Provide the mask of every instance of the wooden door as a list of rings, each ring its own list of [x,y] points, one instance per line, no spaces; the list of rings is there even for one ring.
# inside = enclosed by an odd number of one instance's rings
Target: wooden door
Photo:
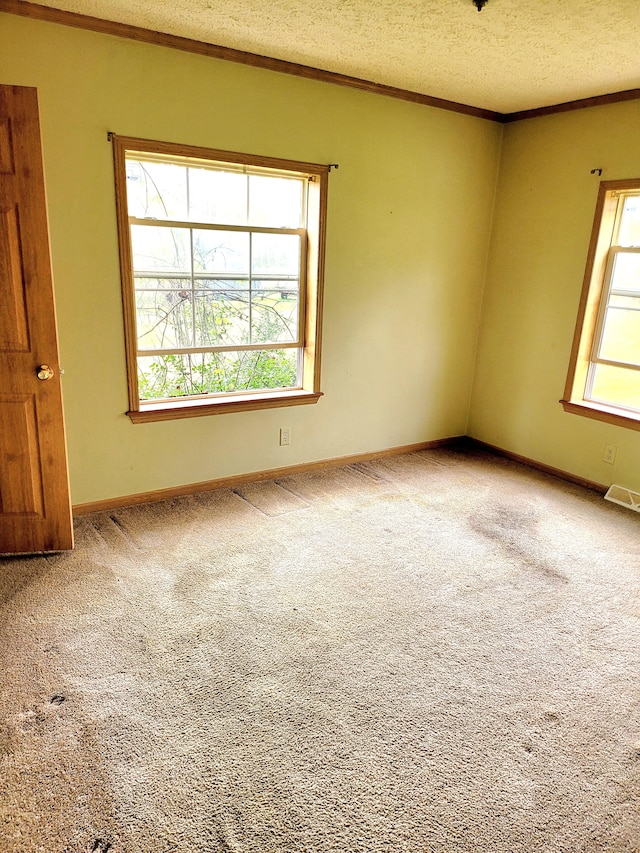
[[[39,552],[73,548],[73,533],[70,503],[52,278],[51,274],[44,180],[36,89],[0,85],[0,553]]]

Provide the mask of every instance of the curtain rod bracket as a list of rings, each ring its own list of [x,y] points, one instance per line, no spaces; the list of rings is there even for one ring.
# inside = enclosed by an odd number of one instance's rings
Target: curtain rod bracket
[[[112,142],[115,136],[115,133],[111,131],[108,131],[107,134],[107,140],[108,142]]]
[[[332,164],[328,164],[328,167],[330,173],[333,169],[339,169],[339,164],[335,163],[330,163]]]

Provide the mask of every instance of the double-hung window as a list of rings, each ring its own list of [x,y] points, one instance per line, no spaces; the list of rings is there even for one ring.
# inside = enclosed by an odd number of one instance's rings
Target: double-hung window
[[[317,165],[113,136],[130,404],[128,415],[136,422],[246,409],[316,402],[319,397],[320,345],[324,229],[328,167]]]
[[[640,181],[610,181],[601,184],[571,361],[563,405],[566,410],[640,429]]]

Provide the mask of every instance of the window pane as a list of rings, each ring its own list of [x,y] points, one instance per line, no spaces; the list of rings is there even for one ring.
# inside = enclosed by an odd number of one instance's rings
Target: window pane
[[[278,228],[297,228],[302,226],[302,180],[263,176],[249,175],[249,223],[253,225],[268,226]]]
[[[591,394],[588,398],[594,401],[616,405],[640,411],[640,372],[629,368],[598,364],[593,366],[593,382]]]
[[[249,334],[249,291],[198,291],[195,296],[196,318],[195,346],[225,346],[250,343]]]
[[[298,276],[300,269],[300,235],[253,233],[252,238],[252,274],[283,276]]]
[[[628,291],[640,294],[640,253],[632,252],[616,251],[614,258],[614,263],[612,275],[612,291]]]
[[[153,276],[152,277],[140,276],[135,277],[135,289],[140,290],[191,290],[191,284],[190,279],[171,275]]]
[[[134,160],[126,160],[126,168],[128,207],[129,215],[139,218],[147,218],[177,220],[183,221],[187,219],[187,171],[185,166],[167,163],[157,163]]]
[[[635,303],[639,307],[615,307],[610,304],[606,311],[599,356],[605,359],[640,364],[640,299],[636,298],[614,297],[617,303],[625,302],[631,306]]]
[[[624,246],[640,246],[640,196],[629,196],[625,198],[618,239],[618,244]]]
[[[193,238],[194,271],[208,272],[220,275],[233,275],[242,274],[249,275],[249,247],[250,235],[246,233],[230,231],[204,230],[193,229]]]
[[[244,174],[189,167],[189,220],[206,223],[230,225],[246,225],[248,220],[247,209],[248,176]]]
[[[263,390],[282,387],[289,388],[297,386],[297,349],[221,353],[174,354],[163,356],[147,356],[138,358],[138,372],[141,400],[150,400],[181,396],[249,390]]]
[[[190,276],[191,266],[189,229],[174,228],[155,226],[132,225],[131,230],[133,265],[135,273],[146,272],[177,272]]]
[[[252,290],[257,291],[264,290],[277,291],[282,294],[282,299],[286,299],[292,296],[297,296],[299,293],[299,279],[287,279],[270,278],[266,279],[258,278],[252,279]]]
[[[250,287],[249,278],[212,278],[201,274],[195,277],[195,286],[200,290],[208,289],[223,290],[243,290],[248,291]]]
[[[298,297],[297,293],[284,290],[277,291],[260,289],[252,292],[252,318],[251,322],[252,344],[296,342],[298,333]],[[268,286],[273,287],[275,282],[270,281]],[[259,286],[265,282],[255,282]]]
[[[193,346],[193,313],[190,291],[136,291],[136,312],[139,349],[153,349],[180,348]]]

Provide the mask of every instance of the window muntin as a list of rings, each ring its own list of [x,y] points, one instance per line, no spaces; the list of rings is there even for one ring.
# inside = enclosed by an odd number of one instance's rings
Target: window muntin
[[[190,148],[114,137],[114,145],[130,399],[130,414],[197,403],[203,413],[202,403],[220,404],[248,397],[259,406],[265,396],[283,403],[316,402],[319,392],[319,341],[327,166],[270,160]]]

